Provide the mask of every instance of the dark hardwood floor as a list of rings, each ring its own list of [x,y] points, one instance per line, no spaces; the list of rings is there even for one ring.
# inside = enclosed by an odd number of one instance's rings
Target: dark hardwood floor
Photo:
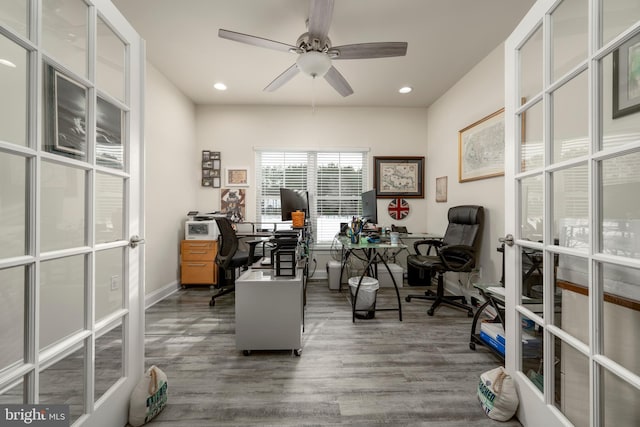
[[[521,426],[516,419],[503,423],[490,420],[483,412],[475,395],[480,373],[502,364],[500,360],[484,348],[469,350],[470,318],[462,311],[447,307],[440,307],[432,318],[425,313],[430,303],[423,301],[404,302],[407,293],[421,293],[425,287],[401,287],[403,322],[399,321],[397,311],[377,312],[374,319],[352,321],[347,289],[340,293],[328,290],[326,281],[310,281],[308,285],[302,355],[296,358],[291,351],[254,351],[247,357],[235,349],[233,293],[218,299],[213,309],[208,304],[214,290],[204,287],[193,287],[182,290],[148,309],[146,319],[146,367],[155,364],[168,375],[168,406],[151,423],[157,426],[379,426]],[[393,288],[381,288],[377,300],[378,307],[396,304]]]

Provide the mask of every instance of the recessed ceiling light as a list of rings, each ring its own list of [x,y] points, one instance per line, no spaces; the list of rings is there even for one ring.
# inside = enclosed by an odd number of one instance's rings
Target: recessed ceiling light
[[[5,59],[0,59],[0,65],[4,65],[12,68],[16,68],[16,65],[12,62]]]
[[[404,86],[399,89],[399,93],[404,94],[410,93],[412,90],[412,88],[408,86]]]
[[[223,83],[219,82],[214,84],[214,88],[218,90],[223,91],[227,89],[227,86]]]

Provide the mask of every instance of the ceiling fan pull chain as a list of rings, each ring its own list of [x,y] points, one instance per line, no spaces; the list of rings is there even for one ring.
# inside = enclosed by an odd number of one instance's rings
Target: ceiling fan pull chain
[[[312,79],[312,114],[315,114],[315,89],[316,79],[314,76]]]

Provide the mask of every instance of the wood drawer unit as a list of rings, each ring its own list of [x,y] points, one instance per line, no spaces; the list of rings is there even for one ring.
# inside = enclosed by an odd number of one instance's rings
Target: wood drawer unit
[[[217,251],[217,241],[209,240],[183,240],[181,243],[181,285],[194,284],[214,285],[217,284],[217,266],[215,263],[215,258]]]

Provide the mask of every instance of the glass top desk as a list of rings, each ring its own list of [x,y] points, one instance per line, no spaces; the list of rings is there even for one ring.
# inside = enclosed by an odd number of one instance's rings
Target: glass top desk
[[[360,238],[358,243],[353,243],[347,236],[342,236],[337,239],[342,246],[341,269],[339,279],[339,291],[342,291],[342,277],[346,264],[355,251],[361,251],[364,256],[362,259],[366,264],[359,281],[355,293],[351,299],[352,307],[352,322],[355,322],[356,314],[356,302],[358,294],[363,278],[368,275],[377,279],[378,265],[381,264],[386,268],[391,278],[395,290],[397,301],[397,307],[389,308],[379,308],[376,306],[375,311],[398,311],[399,315],[399,320],[402,321],[402,312],[400,295],[396,281],[386,261],[384,254],[390,250],[402,250],[407,248],[407,245],[402,243],[394,244],[387,242],[370,243],[365,237]]]

